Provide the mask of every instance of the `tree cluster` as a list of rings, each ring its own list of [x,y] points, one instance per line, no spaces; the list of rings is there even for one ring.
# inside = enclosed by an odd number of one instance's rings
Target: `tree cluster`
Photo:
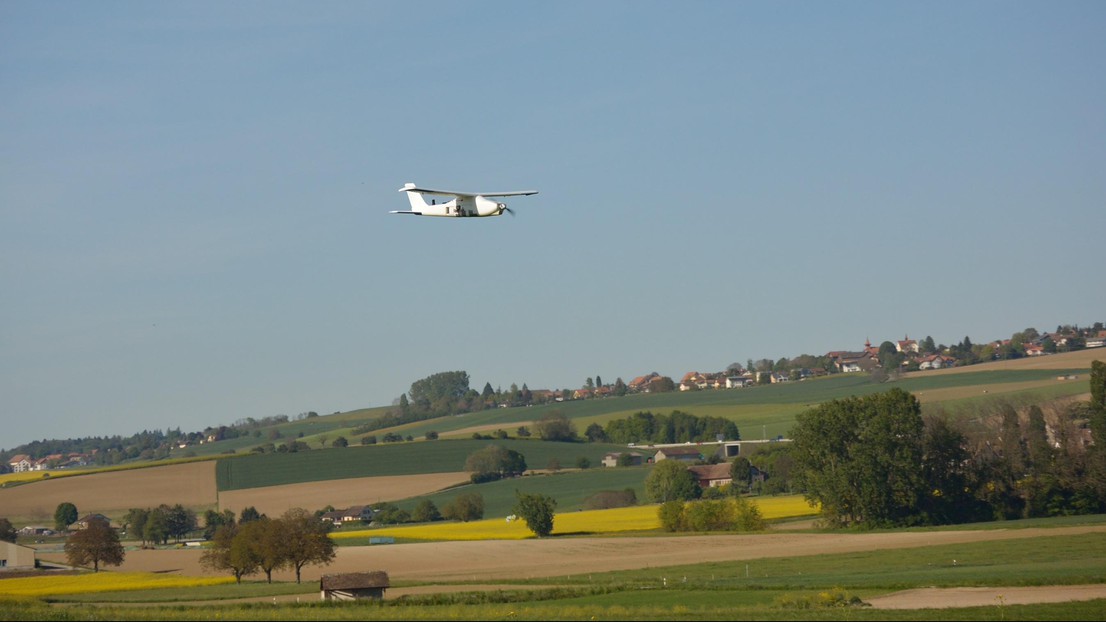
[[[955,420],[937,413],[923,418],[917,399],[899,388],[879,394],[832,401],[799,415],[792,436],[791,458],[794,462],[795,481],[809,499],[822,505],[823,520],[831,525],[873,527],[940,524],[1102,512],[1106,508],[1106,430],[1106,365],[1095,360],[1091,376],[1092,401],[1058,409],[1049,425],[1043,409],[1036,404],[1020,409],[1009,403],[994,402],[992,412]],[[1082,429],[1089,427],[1096,442],[1085,448]]]
[[[154,508],[131,508],[124,518],[124,526],[130,536],[141,540],[143,547],[148,543],[155,544],[165,544],[172,538],[179,541],[193,531],[197,530],[198,524],[196,513],[180,504],[172,505],[162,504]]]
[[[468,456],[463,469],[472,473],[470,477],[473,483],[483,483],[520,475],[526,471],[527,465],[524,456],[518,452],[493,444],[479,449]]]
[[[745,498],[739,497],[728,497],[723,499],[690,501],[673,500],[663,503],[657,511],[663,528],[670,532],[744,531],[759,531],[764,529],[766,524],[757,506]]]
[[[239,583],[244,576],[264,571],[269,583],[275,570],[289,568],[295,570],[297,584],[301,582],[301,570],[306,565],[329,565],[336,556],[335,545],[328,535],[331,527],[327,522],[300,508],[292,508],[276,519],[265,517],[235,524],[224,524],[216,530],[211,545],[201,556],[201,564],[207,568],[219,571],[230,571]]]
[[[639,443],[667,444],[688,442],[715,441],[719,435],[728,440],[740,440],[740,433],[735,423],[722,417],[700,417],[674,409],[669,415],[655,415],[649,411],[638,412],[626,418],[610,421],[605,427],[601,436],[589,426],[587,436],[591,440],[621,444]]]

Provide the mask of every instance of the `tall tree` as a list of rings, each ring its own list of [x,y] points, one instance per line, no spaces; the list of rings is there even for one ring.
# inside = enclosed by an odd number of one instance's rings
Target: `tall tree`
[[[17,538],[17,532],[11,522],[6,518],[0,518],[0,541],[14,543]]]
[[[69,564],[75,566],[85,566],[92,563],[95,573],[101,564],[117,566],[123,563],[125,554],[117,533],[111,527],[107,520],[94,518],[89,520],[84,528],[76,531],[69,536],[64,547],[65,553]]]
[[[280,520],[283,524],[288,563],[295,571],[297,584],[301,582],[301,570],[306,565],[329,565],[336,557],[335,543],[329,537],[329,524],[301,508],[291,508],[283,514]]]
[[[289,548],[291,541],[287,532],[287,524],[281,520],[274,520],[266,518],[244,524],[237,537],[250,539],[254,547],[259,569],[266,574],[267,583],[272,583],[272,571],[289,564],[290,552]]]
[[[1091,399],[1089,403],[1090,427],[1092,438],[1092,444],[1087,453],[1087,487],[1089,494],[1090,503],[1096,503],[1098,511],[1106,510],[1106,363],[1096,360],[1091,364],[1090,383]]]
[[[909,524],[916,521],[919,504],[926,487],[919,470],[922,454],[921,442],[923,427],[919,404],[912,395],[898,388],[888,392],[828,402],[797,416],[797,424],[792,434],[797,477],[805,489],[808,500],[822,505],[824,519],[834,526],[860,525],[868,527]]]
[[[237,537],[245,525],[227,524],[216,530],[210,546],[203,551],[200,558],[201,566],[216,571],[230,570],[237,582],[241,584],[241,578],[246,575],[253,574],[259,567],[259,557],[252,539],[247,537]]]

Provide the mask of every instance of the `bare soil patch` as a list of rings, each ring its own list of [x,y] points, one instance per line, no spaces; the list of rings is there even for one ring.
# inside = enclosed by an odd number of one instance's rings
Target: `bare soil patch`
[[[238,513],[245,507],[253,506],[260,512],[275,517],[291,508],[298,507],[312,510],[330,505],[337,508],[345,508],[355,505],[369,505],[383,501],[391,501],[435,492],[455,485],[470,482],[470,475],[464,472],[397,476],[383,476],[310,482],[221,492],[218,499],[220,509],[231,509]]]
[[[997,606],[1044,603],[1055,603],[1106,598],[1106,584],[1073,585],[991,588],[987,587],[933,588],[906,590],[866,600],[875,609],[910,609]]]
[[[133,507],[153,507],[163,503],[171,505],[180,504],[190,507],[215,506],[216,500],[215,461],[203,461],[147,468],[107,472],[50,479],[0,490],[0,504],[5,516],[14,519],[19,518],[52,526],[54,513],[59,503],[71,501],[82,515],[93,512],[117,517]]]

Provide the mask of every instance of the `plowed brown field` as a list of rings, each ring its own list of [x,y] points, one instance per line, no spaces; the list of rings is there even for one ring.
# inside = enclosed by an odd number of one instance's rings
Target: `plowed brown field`
[[[346,508],[353,505],[367,505],[383,501],[392,501],[430,493],[455,485],[470,482],[470,475],[464,472],[398,476],[386,476],[343,479],[219,492],[219,509],[231,509],[238,513],[245,507],[254,506],[259,512],[274,516],[280,515],[289,508],[296,507],[312,510],[330,505],[336,508]]]
[[[82,516],[88,513],[100,513],[113,518],[134,507],[155,507],[161,504],[180,504],[192,508],[209,506],[214,507],[217,501],[214,460],[148,468],[106,472],[86,475],[61,477],[9,488],[0,489],[0,505],[4,515],[14,522],[25,519],[51,527],[56,507],[63,502],[72,502]]]

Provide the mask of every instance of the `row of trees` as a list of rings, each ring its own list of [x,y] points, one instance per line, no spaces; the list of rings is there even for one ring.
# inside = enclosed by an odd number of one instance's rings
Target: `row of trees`
[[[440,510],[431,499],[423,499],[409,512],[389,502],[381,502],[373,506],[374,512],[372,522],[378,524],[391,524],[432,522],[442,520],[453,520],[461,522],[466,522],[483,519],[485,511],[485,503],[482,495],[474,492],[468,492],[457,496],[443,506]]]
[[[996,415],[978,420],[973,430],[960,419],[935,414],[924,418],[915,396],[896,388],[880,394],[831,401],[798,416],[791,449],[796,483],[810,500],[822,504],[823,518],[830,525],[871,527],[962,523],[971,521],[1106,512],[1106,390],[1106,364],[1096,360],[1092,365],[1090,402],[1073,404],[1054,418],[1051,436],[1042,407],[1032,404],[1021,413],[1011,404],[1000,404]],[[1080,420],[1092,431],[1092,443],[1085,445]]]
[[[201,556],[201,563],[204,567],[218,571],[230,571],[240,583],[243,576],[263,571],[271,584],[273,571],[285,568],[294,569],[297,584],[301,582],[301,569],[307,565],[329,565],[336,556],[335,543],[329,538],[330,524],[302,508],[292,508],[275,520],[263,515],[256,520],[224,524],[216,529],[210,545]]]
[[[673,443],[714,441],[719,437],[728,440],[740,440],[740,431],[733,421],[720,417],[700,417],[674,409],[669,415],[656,415],[647,411],[635,413],[629,417],[610,421],[604,428],[595,423],[589,426],[585,433],[589,441],[623,444],[632,443]]]

